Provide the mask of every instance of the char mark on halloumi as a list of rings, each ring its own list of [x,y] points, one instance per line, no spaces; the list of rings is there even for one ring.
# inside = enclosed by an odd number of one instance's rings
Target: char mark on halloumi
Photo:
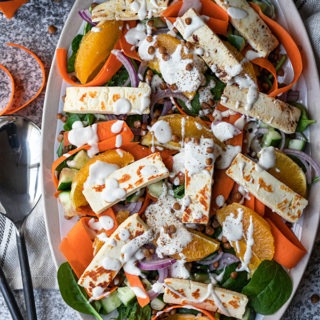
[[[301,112],[299,109],[289,104],[260,92],[257,92],[257,96],[255,100],[252,104],[248,104],[250,93],[248,89],[241,89],[235,85],[227,85],[224,90],[220,103],[224,106],[230,109],[240,113],[262,121],[267,124],[286,133],[290,134],[295,132],[300,116]]]
[[[222,0],[216,0],[215,2],[221,7],[226,10],[230,18],[230,22],[234,27],[247,41],[254,50],[258,52],[261,57],[266,57],[277,47],[279,43],[277,39],[266,24],[260,17],[256,11],[252,8],[246,0],[230,0],[226,1]]]
[[[260,201],[287,221],[294,223],[299,219],[308,203],[308,201],[263,169],[256,163],[242,154],[238,154],[226,172],[227,175],[237,183],[245,188]]]
[[[102,3],[95,7],[92,11],[92,18],[93,22],[98,22],[108,20],[123,20],[127,21],[132,20],[144,20],[145,18],[158,17],[160,16],[162,12],[166,9],[169,1],[167,0],[144,0],[140,1],[134,0],[109,0]]]
[[[70,113],[87,113],[110,114],[126,114],[130,115],[135,114],[146,114],[150,113],[150,101],[151,89],[149,85],[141,81],[138,88],[126,87],[68,87],[66,90],[66,95],[63,110]]]

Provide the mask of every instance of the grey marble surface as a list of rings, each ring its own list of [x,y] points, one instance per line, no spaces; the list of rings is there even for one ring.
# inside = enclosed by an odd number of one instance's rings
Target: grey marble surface
[[[24,45],[36,53],[45,64],[46,73],[48,74],[54,50],[65,20],[74,1],[72,0],[31,0],[29,3],[23,6],[12,20],[6,20],[0,12],[0,44],[10,41],[16,42]],[[283,318],[285,320],[298,320],[303,319],[307,320],[320,319],[320,303],[310,298],[314,295],[320,295],[320,240],[317,240],[314,247],[309,264],[296,294]],[[78,319],[78,315],[72,310],[64,304],[58,290],[46,290],[37,288],[35,292],[36,305],[38,314],[38,319],[43,319],[54,320],[59,319],[63,320]],[[37,100],[32,103],[29,107],[19,113],[29,117],[41,126],[41,121],[44,93],[44,91]],[[11,318],[1,295],[0,298],[0,320],[6,320]],[[24,309],[23,295],[21,291],[16,291],[15,294],[19,303]],[[52,34],[48,33],[48,28],[51,24],[57,27],[56,33]]]

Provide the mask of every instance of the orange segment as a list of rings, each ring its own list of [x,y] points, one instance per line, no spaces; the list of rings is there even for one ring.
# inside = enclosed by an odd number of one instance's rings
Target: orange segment
[[[206,138],[210,138],[214,139],[215,143],[223,147],[223,144],[219,140],[215,138],[212,132],[208,127],[205,122],[198,118],[180,114],[171,114],[159,118],[158,121],[163,120],[169,123],[172,131],[172,135],[179,138],[180,141],[183,138],[191,138],[200,139],[201,137]],[[152,135],[150,131],[143,138],[141,144],[147,146],[152,146]],[[167,149],[180,150],[180,142],[171,141],[164,145]],[[154,140],[154,144],[159,145],[155,138]],[[181,136],[184,131],[184,137]],[[181,129],[184,128],[184,130]]]
[[[231,246],[235,249],[237,257],[242,261],[244,261],[244,257],[247,247],[247,233],[250,223],[250,217],[252,217],[253,231],[253,237],[254,243],[251,248],[252,250],[252,256],[248,266],[252,274],[256,270],[260,263],[264,260],[272,260],[274,253],[274,239],[272,235],[270,226],[266,220],[265,220],[258,214],[252,210],[244,206],[237,203],[233,203],[216,211],[216,215],[219,222],[222,226],[225,220],[233,214],[235,219],[237,218],[240,210],[243,210],[243,216],[242,220],[243,230],[243,234],[242,238],[238,241],[238,247],[236,241],[230,241]]]
[[[275,166],[267,171],[294,191],[304,197],[306,197],[307,193],[307,184],[306,177],[303,171],[299,165],[293,160],[288,156],[279,150],[275,150],[276,162]]]
[[[90,165],[99,160],[105,162],[118,165],[121,167],[123,167],[134,161],[133,156],[128,152],[122,151],[122,155],[116,150],[108,150],[92,158],[79,170],[77,174],[74,178],[72,183],[70,196],[74,207],[77,208],[89,204],[82,193],[84,183],[87,179],[89,174],[89,169]]]
[[[89,31],[83,38],[76,56],[75,63],[75,72],[77,77],[83,85],[84,84],[93,79],[98,73],[104,64],[110,54],[121,34],[122,21],[106,21],[101,23],[94,29]]]
[[[187,262],[190,262],[200,260],[204,258],[218,250],[220,246],[219,242],[207,236],[200,232],[196,231],[192,229],[187,230],[193,235],[191,241],[182,251],[183,256]],[[181,259],[180,255],[178,254],[172,256],[176,259]]]

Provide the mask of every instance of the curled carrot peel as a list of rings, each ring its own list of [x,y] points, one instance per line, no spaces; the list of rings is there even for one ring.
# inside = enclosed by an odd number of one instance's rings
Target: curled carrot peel
[[[65,82],[74,86],[81,86],[85,87],[92,86],[98,86],[103,85],[111,79],[121,67],[122,64],[117,58],[114,54],[110,54],[104,65],[94,79],[89,82],[85,84],[81,84],[73,80],[70,76],[67,71],[67,62],[68,56],[66,48],[57,48],[56,53],[56,60],[58,69],[61,76]],[[116,44],[114,49],[120,49],[120,40],[118,40]]]
[[[228,25],[229,21],[229,17],[225,10],[224,10],[214,2],[210,0],[201,0],[202,7],[200,13],[202,15],[208,16],[210,18],[206,22],[209,27],[216,33],[224,35],[228,34],[227,33]],[[179,14],[181,8],[183,3],[184,2],[180,0],[175,2],[169,6],[166,10],[162,12],[162,16],[168,19],[172,23],[174,23]]]
[[[20,102],[18,101],[20,100],[16,99],[16,95],[14,95],[13,100],[10,107],[6,110],[6,114],[12,114],[28,105],[37,98],[43,89],[45,85],[46,79],[44,66],[42,62],[38,57],[37,55],[32,52],[32,51],[21,45],[13,43],[7,43],[8,46],[13,47],[20,49],[24,51],[32,57],[37,63],[40,69],[42,77],[42,80],[38,90],[37,91],[33,96],[24,103],[21,105],[16,105]]]
[[[270,225],[274,240],[275,251],[273,259],[280,264],[285,267],[289,269],[295,267],[304,256],[307,251],[291,230],[283,221],[281,217],[274,213],[269,210],[266,214],[266,219]]]
[[[88,222],[91,218],[84,217],[79,220],[72,228],[67,235],[62,241],[59,247],[59,249],[69,263],[71,267],[77,276],[79,278],[93,259],[93,243],[94,235],[88,226]],[[78,249],[81,248],[81,250]]]
[[[12,1],[0,2],[0,12],[1,10],[4,14],[6,18],[10,19],[14,16],[16,12],[21,6],[29,1],[30,0],[10,0]]]
[[[255,212],[262,216],[264,216],[265,212],[265,206],[261,201],[256,198],[255,199]]]
[[[271,90],[270,88],[270,93],[271,95],[274,91],[278,90],[278,86],[277,73],[275,68],[271,62],[265,58],[257,58],[250,61],[254,64],[266,70],[272,74],[274,79],[274,80]]]
[[[185,308],[199,311],[200,312],[206,316],[207,316],[209,320],[217,320],[217,319],[213,314],[208,311],[194,306],[188,305],[173,305],[167,308],[162,311],[158,312],[152,319],[152,320],[156,320],[160,318],[159,317],[165,313],[167,313],[174,309],[178,309]]]
[[[139,277],[139,276],[127,273],[126,271],[125,273],[126,277],[129,283],[130,287],[136,287],[140,289],[144,293],[144,297],[140,296],[137,295],[137,299],[140,306],[143,307],[149,304],[150,300],[150,299],[146,291],[142,282]]]
[[[136,26],[136,21],[128,21],[124,27],[123,26],[123,30],[124,30],[122,35],[120,38],[120,47],[124,54],[128,57],[138,61],[141,61],[141,59],[136,50],[134,46],[128,43],[125,37],[125,36],[128,31],[127,27],[126,29],[127,24],[130,28],[132,28]]]
[[[11,88],[10,92],[6,106],[2,107],[1,112],[0,110],[0,115],[2,115],[6,113],[10,108],[12,104],[14,96],[15,90],[15,86],[13,77],[9,71],[6,67],[0,64],[0,69],[5,73],[9,80],[10,84],[9,84]]]
[[[274,90],[268,95],[274,97],[291,89],[293,85],[297,82],[302,72],[303,66],[302,57],[299,49],[295,42],[292,38],[290,34],[279,24],[275,21],[263,14],[263,13],[259,6],[253,3],[249,3],[258,13],[262,20],[266,23],[273,33],[278,39],[285,49],[292,65],[294,72],[294,77],[291,83],[283,87]]]

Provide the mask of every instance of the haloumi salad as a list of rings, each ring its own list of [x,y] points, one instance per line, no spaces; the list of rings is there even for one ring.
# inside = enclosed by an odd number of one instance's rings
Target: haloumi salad
[[[308,144],[308,127],[313,123],[295,88],[303,67],[300,51],[288,32],[277,21],[276,9],[270,0],[176,0],[109,0],[91,5],[78,13],[85,21],[69,48],[58,48],[56,57],[60,74],[67,84],[63,97],[63,108],[57,116],[62,127],[57,136],[57,157],[52,166],[52,175],[57,197],[65,218],[74,224],[61,241],[60,250],[67,260],[58,269],[59,288],[66,303],[80,312],[93,315],[97,319],[175,320],[192,319],[255,319],[257,315],[270,315],[276,313],[292,295],[290,272],[306,254],[306,250],[293,231],[308,204],[308,191],[320,174],[320,167],[306,152]]]

